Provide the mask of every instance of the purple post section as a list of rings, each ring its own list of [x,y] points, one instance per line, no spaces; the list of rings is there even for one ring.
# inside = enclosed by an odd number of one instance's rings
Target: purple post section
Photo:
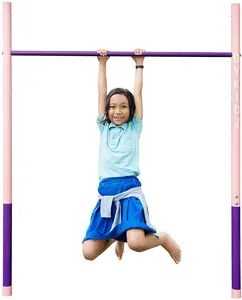
[[[241,288],[241,283],[240,285],[241,280],[240,275],[240,207],[232,207],[232,289],[236,290],[240,290]]]
[[[13,50],[15,51],[11,51],[11,55],[14,56],[99,56],[99,52],[98,54],[97,51],[32,51],[22,50],[24,51],[17,50]],[[148,57],[232,57],[232,53],[230,52],[145,52],[144,51],[143,56]],[[135,56],[134,52],[109,51],[107,54],[109,56]]]
[[[12,263],[12,204],[3,204],[3,285],[4,287],[8,287],[12,285],[11,283]]]

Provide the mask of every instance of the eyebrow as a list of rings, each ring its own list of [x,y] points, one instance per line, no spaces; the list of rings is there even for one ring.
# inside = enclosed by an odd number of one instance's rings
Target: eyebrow
[[[110,103],[110,106],[112,104],[116,105],[116,103],[112,103],[114,102]],[[127,103],[125,102],[120,103],[123,104],[127,105]]]

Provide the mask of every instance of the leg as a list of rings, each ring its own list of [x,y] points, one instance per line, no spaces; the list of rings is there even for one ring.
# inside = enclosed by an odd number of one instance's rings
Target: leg
[[[86,240],[83,244],[83,255],[85,259],[89,260],[93,260],[96,258],[106,250],[109,246],[115,242],[114,238],[109,240]]]
[[[127,241],[129,248],[137,252],[141,252],[159,246],[161,246],[167,250],[173,259],[176,263],[179,263],[181,259],[181,249],[176,243],[170,236],[170,235],[164,232],[160,233],[160,234],[159,238],[151,234],[149,234],[145,235],[144,231],[139,229],[131,229],[127,231]]]
[[[125,243],[120,241],[117,241],[117,243],[115,249],[116,256],[117,256],[119,260],[121,260],[123,255],[124,249],[124,247]]]

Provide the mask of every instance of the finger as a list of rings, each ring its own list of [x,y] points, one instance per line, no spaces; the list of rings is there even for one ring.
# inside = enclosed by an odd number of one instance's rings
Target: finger
[[[142,49],[136,49],[136,55],[138,55],[142,54]]]

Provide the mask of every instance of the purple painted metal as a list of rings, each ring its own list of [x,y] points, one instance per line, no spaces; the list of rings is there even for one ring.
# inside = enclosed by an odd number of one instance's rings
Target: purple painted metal
[[[38,51],[18,50],[14,50],[10,52],[12,56],[99,56],[100,54],[95,51]],[[144,52],[142,56],[149,57],[232,57],[232,53],[230,52]],[[135,56],[134,52],[109,51],[107,54],[109,56]]]
[[[241,288],[240,267],[240,207],[232,207],[232,289],[236,290],[240,290]]]
[[[4,287],[8,287],[12,285],[11,283],[12,263],[12,204],[3,204],[3,285]]]

